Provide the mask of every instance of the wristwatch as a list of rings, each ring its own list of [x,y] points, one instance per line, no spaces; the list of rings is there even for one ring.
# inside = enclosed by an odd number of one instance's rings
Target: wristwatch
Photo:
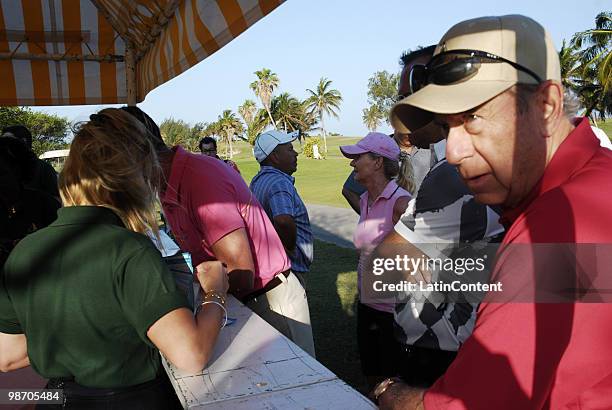
[[[401,382],[401,379],[398,377],[392,377],[384,380],[377,384],[375,388],[374,387],[373,395],[376,403],[378,403],[379,398],[389,387],[398,382]]]

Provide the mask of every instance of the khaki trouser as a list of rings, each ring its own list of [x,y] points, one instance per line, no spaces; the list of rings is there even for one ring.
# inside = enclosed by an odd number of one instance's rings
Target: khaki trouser
[[[246,305],[277,330],[291,340],[302,349],[308,353],[314,358],[315,352],[308,303],[306,293],[303,287],[295,274],[290,273],[288,277],[281,275],[277,275],[283,282],[271,290],[247,302]]]

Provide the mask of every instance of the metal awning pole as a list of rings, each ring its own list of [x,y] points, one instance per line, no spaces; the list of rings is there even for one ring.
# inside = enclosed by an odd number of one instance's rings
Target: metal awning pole
[[[136,70],[135,49],[131,43],[126,42],[126,53],[125,57],[126,71],[127,102],[128,106],[135,106],[137,101],[137,93]]]

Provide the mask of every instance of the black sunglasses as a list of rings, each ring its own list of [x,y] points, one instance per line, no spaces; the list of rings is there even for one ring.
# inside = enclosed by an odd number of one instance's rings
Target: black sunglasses
[[[411,68],[409,75],[409,85],[410,93],[414,93],[429,84],[444,85],[449,85],[466,81],[477,74],[482,64],[491,63],[507,63],[517,70],[525,72],[535,79],[538,83],[542,82],[541,78],[531,70],[519,64],[496,55],[487,52],[476,50],[468,50],[460,49],[441,53],[433,57],[431,61],[426,65],[416,65]]]

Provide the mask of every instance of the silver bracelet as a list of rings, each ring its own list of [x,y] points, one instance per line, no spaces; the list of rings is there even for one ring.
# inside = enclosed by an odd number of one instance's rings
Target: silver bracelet
[[[204,305],[209,304],[213,304],[217,305],[223,310],[224,314],[224,321],[220,328],[222,328],[227,324],[228,314],[226,308],[220,303],[216,301],[204,301],[200,304],[200,308],[199,308],[197,313],[195,314],[199,313],[199,312]]]

